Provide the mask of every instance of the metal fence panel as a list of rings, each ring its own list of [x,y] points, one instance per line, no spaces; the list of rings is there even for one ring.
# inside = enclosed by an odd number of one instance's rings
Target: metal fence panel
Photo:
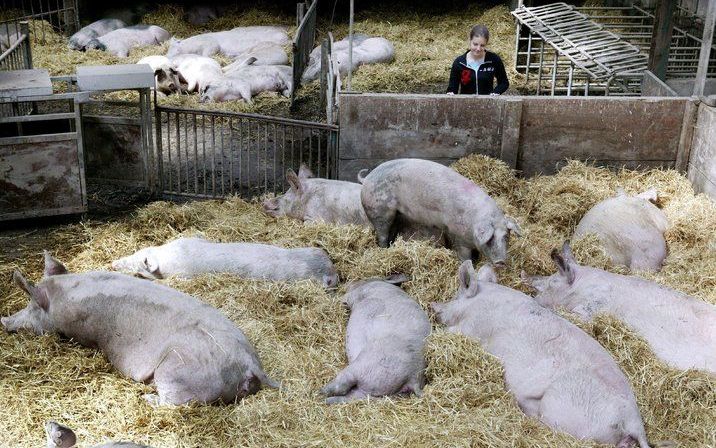
[[[12,40],[13,36],[17,39],[21,34],[19,30],[19,21],[29,21],[34,43],[46,43],[50,30],[68,36],[79,30],[78,0],[0,0],[0,10],[5,11],[5,16],[0,23],[0,49],[4,50],[3,45],[3,36],[8,40]]]
[[[291,106],[293,106],[295,101],[295,93],[300,86],[301,78],[309,60],[309,56],[314,46],[317,9],[317,0],[313,0],[299,24],[294,38],[292,47],[293,59],[293,87],[291,97]]]
[[[166,196],[185,196],[198,198],[223,197],[234,194],[244,197],[251,197],[267,193],[281,193],[288,187],[284,177],[287,168],[298,171],[302,163],[308,166],[317,177],[337,178],[338,126],[319,123],[258,115],[174,108],[155,107],[155,115],[157,135],[157,166],[160,192]]]

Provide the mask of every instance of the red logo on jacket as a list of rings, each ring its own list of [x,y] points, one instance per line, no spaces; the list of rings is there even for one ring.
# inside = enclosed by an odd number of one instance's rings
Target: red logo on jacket
[[[466,85],[470,83],[471,78],[472,70],[465,68],[464,68],[461,73],[461,84]]]

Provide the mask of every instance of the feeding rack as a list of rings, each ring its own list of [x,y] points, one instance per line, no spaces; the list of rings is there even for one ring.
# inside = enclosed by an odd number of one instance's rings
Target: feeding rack
[[[511,13],[518,21],[518,45],[522,26],[528,31],[526,62],[523,66],[528,82],[533,69],[537,70],[537,94],[564,94],[568,95],[598,93],[606,95],[638,95],[642,74],[647,68],[648,56],[637,47],[575,9],[574,7],[565,3],[555,3],[547,5],[534,7],[520,7]],[[544,89],[543,84],[544,80],[551,81],[548,89]]]

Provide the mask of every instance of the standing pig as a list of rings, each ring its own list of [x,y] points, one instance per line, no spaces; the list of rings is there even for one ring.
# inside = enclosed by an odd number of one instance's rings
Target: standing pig
[[[667,254],[666,242],[663,235],[668,227],[668,221],[665,215],[655,204],[658,198],[656,190],[651,189],[636,196],[628,196],[622,189],[617,196],[598,203],[587,212],[576,227],[574,237],[578,238],[591,233],[596,235],[614,264],[628,266],[631,270],[650,271],[660,271]]]
[[[264,91],[274,91],[279,92],[286,97],[290,97],[293,86],[293,72],[291,66],[275,65],[268,65],[258,66],[248,65],[238,69],[223,77],[212,80],[201,93],[201,102],[219,102],[235,100],[242,100],[252,105],[252,97]]]
[[[351,311],[346,330],[346,352],[349,365],[337,374],[336,378],[322,388],[321,393],[327,396],[326,403],[331,404],[345,402],[361,398],[413,393],[420,397],[424,383],[425,362],[423,353],[425,341],[431,330],[429,319],[419,305],[397,286],[407,279],[402,276],[385,280],[365,280],[350,285],[342,301]]]
[[[126,27],[126,25],[123,21],[116,19],[101,19],[90,24],[84,27],[70,37],[68,47],[73,50],[84,51],[87,46],[92,40],[97,38],[117,29]]]
[[[569,244],[565,243],[561,254],[555,249],[551,254],[559,272],[547,277],[522,275],[524,280],[539,292],[535,298],[542,305],[552,308],[563,307],[577,315],[582,321],[590,321],[598,314],[606,314],[619,320],[646,340],[657,357],[675,369],[700,369],[716,375],[716,306],[653,282],[636,277],[615,274],[591,267],[579,265],[575,260]]]
[[[236,57],[261,42],[270,42],[280,45],[284,45],[290,42],[286,29],[280,26],[250,26],[246,27],[238,27],[231,30],[201,34],[181,40],[172,38],[167,55],[172,58],[180,54],[196,54],[204,56],[211,56],[217,53],[223,54],[229,57]]]
[[[1,319],[0,323],[10,333],[24,328],[39,335],[52,332],[58,333],[83,345],[100,349],[120,373],[136,381],[155,384],[158,395],[148,394],[144,397],[152,405],[183,404],[193,400],[207,404],[218,400],[228,403],[257,392],[262,383],[274,388],[279,386],[265,374],[255,349],[236,325],[216,309],[191,296],[160,284],[113,272],[68,273],[65,267],[46,253],[44,278],[37,286],[28,281],[16,270],[13,279],[31,298],[28,306],[15,314]]]
[[[131,49],[136,47],[150,45],[158,45],[170,38],[170,34],[165,30],[159,26],[142,24],[127,27],[115,30],[88,42],[87,48],[94,48],[109,52],[120,57],[127,57]]]
[[[305,165],[301,165],[298,176],[292,169],[287,170],[286,177],[290,187],[284,195],[264,201],[263,206],[265,212],[274,217],[287,216],[307,222],[323,222],[341,225],[346,224],[352,224],[370,227],[370,222],[364,212],[360,197],[361,191],[361,185],[357,183],[319,178],[313,178],[313,174]],[[434,229],[413,225],[402,221],[397,224],[398,232],[408,239],[423,239],[430,240],[438,244],[445,244],[440,232]]]
[[[338,282],[338,276],[330,259],[324,250],[317,248],[302,248],[288,249],[264,244],[248,243],[216,243],[200,238],[180,238],[163,245],[144,248],[129,256],[117,260],[112,263],[112,269],[124,271],[150,279],[158,279],[174,276],[189,278],[208,273],[231,273],[248,278],[255,278],[278,281],[292,281],[312,278],[321,281],[325,287],[335,287]]]
[[[223,73],[220,64],[212,58],[193,54],[182,54],[171,59],[171,62],[181,76],[185,81],[186,85],[184,91],[190,93],[202,91],[211,82],[222,77]]]
[[[474,183],[453,170],[435,162],[419,159],[397,159],[380,164],[362,180],[361,200],[366,214],[376,231],[379,247],[389,247],[396,235],[396,219],[400,216],[409,222],[439,229],[450,242],[462,261],[470,259],[475,248],[497,265],[505,264],[510,231],[519,235],[519,227],[513,219],[505,216],[494,200],[483,190]]]
[[[48,421],[45,425],[45,430],[47,438],[47,448],[72,448],[76,446],[77,438],[73,430],[65,426],[59,424],[53,421]],[[141,445],[129,442],[110,442],[99,445],[96,445],[90,448],[152,448],[146,445]]]
[[[498,284],[494,270],[486,264],[476,273],[470,261],[464,261],[459,270],[459,289],[452,302],[431,304],[438,321],[447,326],[447,332],[463,334],[478,341],[485,350],[500,359],[504,368],[506,385],[525,414],[538,419],[553,429],[566,432],[580,439],[590,439],[624,448],[631,446],[635,441],[642,448],[649,448],[640,412],[628,380],[605,349],[575,325],[546,309],[524,294]]]

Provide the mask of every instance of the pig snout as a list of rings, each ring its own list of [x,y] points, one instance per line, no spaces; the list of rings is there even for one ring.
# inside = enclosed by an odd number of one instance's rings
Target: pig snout
[[[275,199],[266,199],[262,204],[264,211],[268,214],[272,216],[276,216],[277,211],[278,212],[279,208],[278,204]]]
[[[12,332],[14,330],[10,328],[9,327],[11,323],[9,317],[3,317],[1,318],[0,319],[0,323],[4,329],[8,332]]]

